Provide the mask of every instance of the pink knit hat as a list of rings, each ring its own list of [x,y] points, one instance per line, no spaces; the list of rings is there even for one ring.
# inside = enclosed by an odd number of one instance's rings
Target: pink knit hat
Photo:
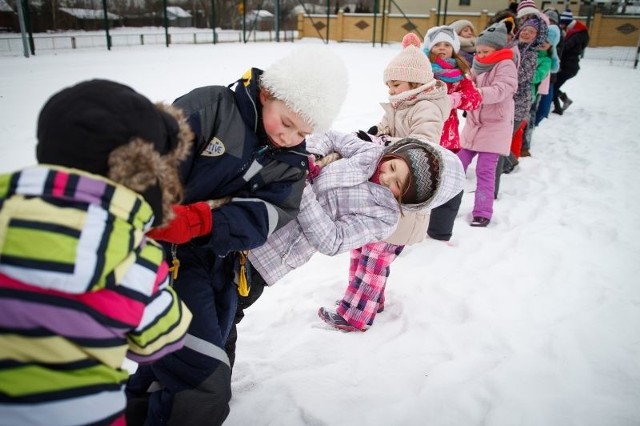
[[[430,61],[420,48],[420,40],[414,33],[408,33],[403,39],[403,50],[393,58],[384,71],[383,77],[385,84],[391,81],[404,81],[423,85],[429,83],[435,84],[435,81]]]
[[[517,19],[530,14],[534,14],[540,16],[541,12],[537,6],[534,0],[521,0],[517,8]]]

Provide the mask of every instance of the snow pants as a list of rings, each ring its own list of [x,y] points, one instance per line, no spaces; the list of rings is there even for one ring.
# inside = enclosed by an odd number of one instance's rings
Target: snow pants
[[[462,163],[465,172],[475,156],[478,156],[476,168],[476,175],[477,185],[475,194],[474,207],[472,213],[472,217],[481,217],[491,219],[493,212],[493,207],[496,173],[496,169],[500,155],[495,153],[478,152],[465,149],[458,151],[458,156]]]
[[[371,326],[380,307],[384,305],[384,293],[387,279],[390,273],[390,266],[393,261],[402,251],[405,246],[392,244],[381,241],[367,244],[360,248],[351,251],[350,256],[349,281],[346,291],[336,310],[349,324],[359,329],[363,330]]]
[[[461,191],[460,193],[442,205],[431,210],[430,214],[429,223],[427,231],[427,235],[435,240],[448,241],[451,239],[455,220],[461,203],[464,191]]]
[[[166,425],[186,426],[211,425],[221,425],[229,414],[229,403],[231,396],[231,372],[230,363],[224,347],[236,313],[237,297],[237,288],[233,283],[233,277],[219,276],[225,271],[232,274],[232,269],[219,265],[204,268],[200,260],[195,262],[191,259],[181,259],[182,264],[178,277],[173,286],[177,293],[193,314],[183,348],[164,357],[153,364],[140,366],[127,385],[128,404],[127,409],[127,421],[129,425],[161,426]],[[227,263],[233,259],[225,258],[218,258],[220,262]]]

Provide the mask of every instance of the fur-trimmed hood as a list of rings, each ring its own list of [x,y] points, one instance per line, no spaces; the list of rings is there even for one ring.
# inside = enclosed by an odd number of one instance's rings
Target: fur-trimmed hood
[[[181,200],[183,191],[177,172],[178,165],[188,154],[193,135],[181,111],[169,105],[154,104],[145,97],[126,86],[109,80],[90,80],[62,90],[50,98],[40,112],[37,131],[38,141],[36,151],[38,162],[73,168],[106,177],[141,194],[154,210],[155,226],[168,222],[174,216],[170,205]]]

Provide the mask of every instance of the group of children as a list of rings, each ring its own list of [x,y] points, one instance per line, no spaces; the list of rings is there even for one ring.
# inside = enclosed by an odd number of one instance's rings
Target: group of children
[[[228,415],[238,322],[263,291],[316,254],[351,253],[346,290],[335,306],[319,308],[318,317],[333,327],[346,331],[365,331],[384,308],[386,284],[392,263],[405,247],[429,237],[449,241],[461,202],[465,171],[476,156],[477,186],[470,225],[483,228],[490,223],[503,160],[512,153],[514,136],[536,117],[537,96],[547,92],[540,86],[557,62],[554,48],[558,34],[531,0],[524,0],[515,16],[504,16],[477,35],[468,20],[430,29],[422,42],[414,33],[404,37],[402,50],[384,69],[383,80],[390,90],[382,119],[366,132],[345,133],[329,130],[347,92],[345,64],[326,47],[300,48],[263,71],[252,67],[234,85],[201,87],[177,99],[172,105],[156,105],[130,88],[104,79],[84,82],[55,94],[42,109],[38,122],[37,166],[0,176],[0,338],[5,362],[0,368],[0,405],[9,424],[47,424],[52,417],[70,424],[203,424],[222,424]],[[125,355],[141,364],[130,378],[122,366]],[[460,133],[458,110],[466,111],[466,121]]]

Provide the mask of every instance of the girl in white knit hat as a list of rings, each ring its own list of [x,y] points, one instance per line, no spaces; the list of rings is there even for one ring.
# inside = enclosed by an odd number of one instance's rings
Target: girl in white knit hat
[[[420,49],[420,39],[414,34],[408,34],[403,40],[403,50],[393,58],[384,71],[384,82],[389,88],[389,102],[382,105],[386,112],[379,125],[374,127],[369,131],[381,137],[375,140],[391,145],[405,136],[429,141],[437,145],[440,140],[444,122],[449,115],[451,108],[451,103],[447,95],[447,88],[445,83],[434,78],[431,63]],[[335,311],[327,308],[320,308],[319,315],[322,320],[334,327],[346,331],[364,331],[371,326],[377,313],[384,308],[384,292],[389,273],[390,265],[401,252],[405,245],[416,243],[424,239],[428,223],[429,211],[424,209],[415,211],[404,211],[394,233],[383,241],[369,243],[351,252],[351,261],[347,288]],[[444,203],[456,195],[459,191],[450,194]],[[365,132],[359,132],[360,137],[367,138]]]
[[[476,50],[476,41],[477,37],[475,28],[471,22],[464,19],[453,21],[449,26],[455,31],[458,36],[460,44],[460,48],[459,55],[470,65],[472,64],[474,55]]]

